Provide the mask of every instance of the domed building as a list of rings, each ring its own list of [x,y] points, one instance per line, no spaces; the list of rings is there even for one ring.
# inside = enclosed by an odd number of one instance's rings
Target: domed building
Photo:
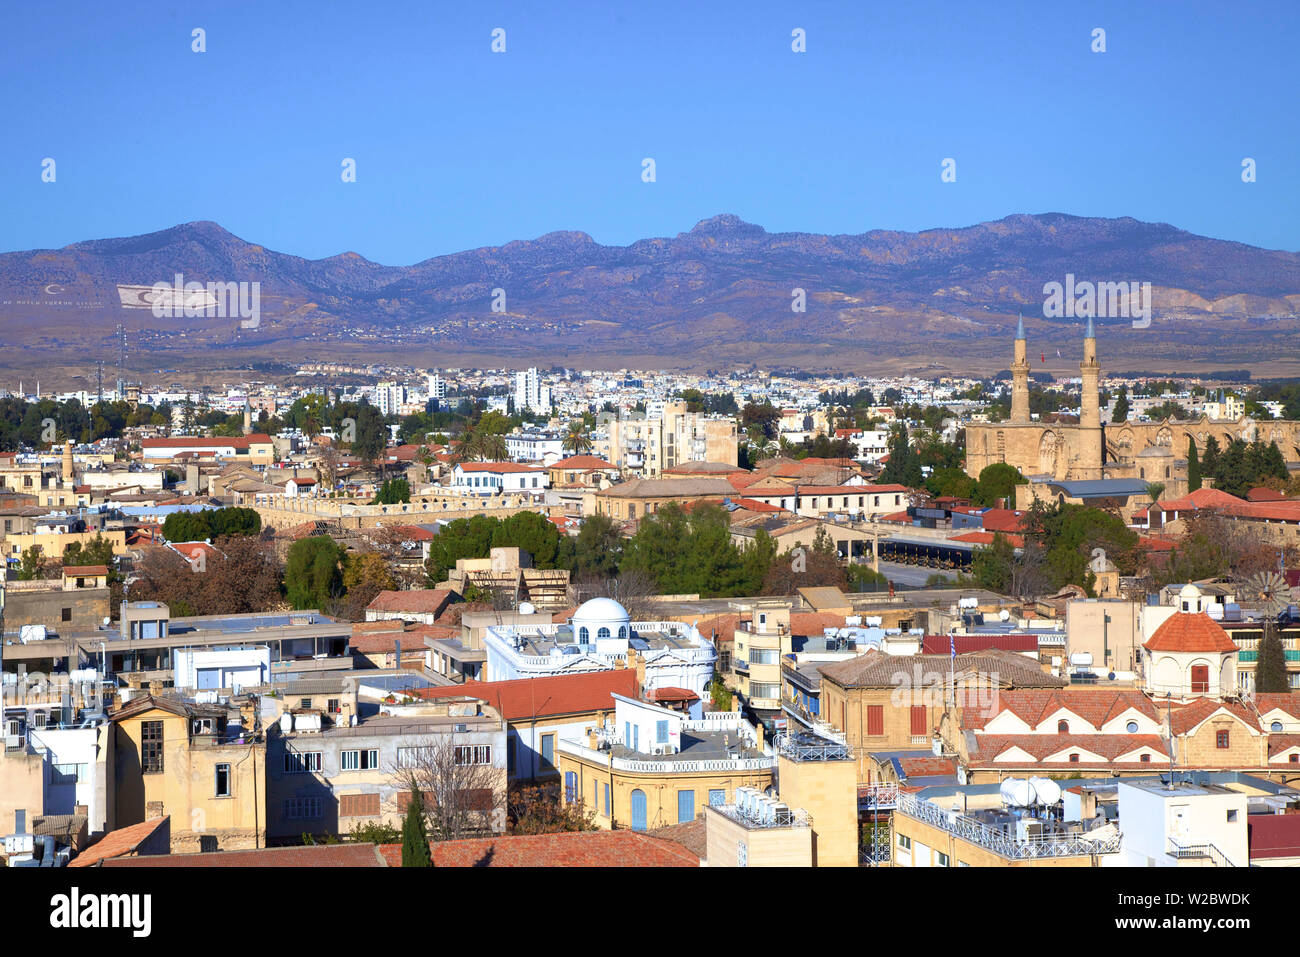
[[[1199,697],[1216,698],[1237,693],[1238,647],[1225,630],[1200,608],[1200,594],[1193,589],[1196,594],[1184,597],[1196,599],[1196,604],[1184,603],[1183,607],[1196,609],[1176,612],[1160,625],[1142,647],[1146,692],[1158,698],[1168,696],[1181,700]]]
[[[544,615],[535,623],[503,624],[489,627],[483,641],[486,654],[486,681],[497,681],[627,668],[637,670],[642,691],[649,693],[663,688],[686,689],[702,699],[718,656],[715,648],[693,625],[672,621],[633,622],[627,610],[612,598],[596,597],[579,606],[565,624],[555,624]]]
[[[597,644],[597,650],[601,652],[600,643],[609,640],[623,642],[621,651],[626,652],[626,644],[630,636],[630,615],[621,604],[610,598],[598,597],[589,600],[578,607],[569,621],[578,644]]]

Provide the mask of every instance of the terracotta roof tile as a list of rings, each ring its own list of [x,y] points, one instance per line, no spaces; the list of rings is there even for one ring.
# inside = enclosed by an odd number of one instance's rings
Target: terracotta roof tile
[[[600,830],[537,835],[514,835],[431,843],[432,860],[435,867],[699,867],[700,857],[678,844],[629,830],[608,831]],[[379,851],[390,866],[401,866],[401,844],[383,845]]]
[[[613,708],[612,693],[635,698],[639,696],[636,672],[630,668],[569,675],[491,682],[470,681],[447,687],[419,689],[413,692],[417,697],[433,700],[444,697],[473,696],[486,701],[499,711],[507,721],[609,710]]]
[[[107,833],[97,842],[80,853],[76,858],[69,862],[69,867],[84,867],[93,866],[109,859],[134,853],[138,847],[160,827],[169,825],[170,819],[168,815],[125,827]]]
[[[1224,629],[1204,613],[1193,613],[1177,612],[1155,630],[1151,637],[1143,646],[1146,650],[1180,653],[1224,653],[1238,650],[1236,645]]]

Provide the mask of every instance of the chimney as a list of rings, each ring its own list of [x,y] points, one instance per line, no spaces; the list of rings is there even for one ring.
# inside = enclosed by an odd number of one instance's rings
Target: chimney
[[[595,728],[588,729],[588,747],[593,750],[599,750],[600,738]]]
[[[761,751],[764,747],[765,732],[762,722],[755,723],[756,737],[756,747]]]

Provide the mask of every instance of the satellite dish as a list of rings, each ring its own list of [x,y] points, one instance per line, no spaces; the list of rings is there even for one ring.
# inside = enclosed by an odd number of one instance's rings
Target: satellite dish
[[[998,616],[1001,621],[1005,622],[1009,620],[1010,616],[1009,612],[1005,609],[1001,609]]]
[[[530,602],[525,601],[520,603],[518,607],[519,614],[530,615],[535,614],[536,612],[535,606]]]

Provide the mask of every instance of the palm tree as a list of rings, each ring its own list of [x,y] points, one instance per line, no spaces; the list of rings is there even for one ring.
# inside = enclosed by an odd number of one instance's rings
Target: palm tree
[[[575,420],[569,424],[568,430],[562,442],[562,448],[575,455],[589,452],[592,447],[592,442],[586,431],[585,423],[580,420]]]

